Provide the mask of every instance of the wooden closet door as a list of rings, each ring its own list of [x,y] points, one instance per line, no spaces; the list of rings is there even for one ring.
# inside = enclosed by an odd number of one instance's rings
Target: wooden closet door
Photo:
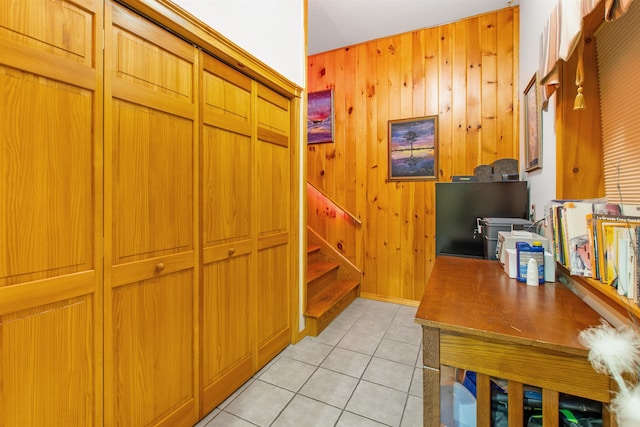
[[[257,346],[258,368],[263,366],[290,343],[291,311],[291,283],[298,282],[288,275],[291,261],[289,254],[291,228],[290,217],[291,202],[290,183],[291,178],[290,155],[290,103],[288,99],[261,85],[258,85],[256,106],[257,122],[257,138],[255,154],[255,188],[257,237],[256,287],[257,297]]]
[[[201,415],[208,413],[253,375],[253,326],[255,315],[250,306],[252,291],[250,287],[253,243],[252,210],[252,161],[253,157],[252,82],[248,77],[205,54],[202,85],[203,91],[202,182],[203,285],[201,295],[202,303],[201,324],[202,386]]]
[[[41,426],[45,425],[88,426],[102,424],[102,375],[101,364],[102,342],[102,251],[101,244],[102,214],[101,194],[102,180],[102,50],[102,6],[100,1],[3,0],[0,4],[0,426]]]
[[[106,8],[106,33],[105,56],[108,66],[105,77],[105,288],[105,412],[106,426],[191,425],[197,420],[198,397],[197,330],[197,241],[195,159],[197,151],[197,50],[190,44],[115,3],[108,2]]]

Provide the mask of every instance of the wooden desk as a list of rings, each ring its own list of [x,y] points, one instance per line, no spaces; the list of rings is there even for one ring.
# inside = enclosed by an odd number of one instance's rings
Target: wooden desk
[[[558,426],[558,398],[560,392],[609,403],[612,383],[609,377],[595,373],[587,359],[588,350],[579,343],[577,337],[582,329],[600,324],[600,316],[561,283],[547,283],[538,287],[533,287],[509,278],[498,261],[438,256],[416,315],[416,322],[423,325],[424,426],[440,426],[440,402],[441,364],[477,372],[477,427],[490,427],[490,376],[509,380],[509,426],[522,426],[522,389],[524,384],[542,388],[544,427]],[[615,426],[613,417],[603,404],[604,426]]]

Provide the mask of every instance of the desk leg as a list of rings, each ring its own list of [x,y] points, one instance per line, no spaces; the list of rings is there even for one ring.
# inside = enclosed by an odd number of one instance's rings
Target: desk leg
[[[476,404],[477,424],[478,427],[490,427],[491,423],[491,384],[490,377],[491,376],[477,372],[476,375],[476,392],[477,400]]]
[[[439,329],[423,326],[423,423],[424,427],[440,427],[440,385],[441,381],[440,374],[440,333]]]
[[[603,403],[603,427],[617,427],[617,422],[615,416],[609,409],[609,404],[607,403]]]
[[[559,392],[554,390],[544,389],[542,391],[542,406],[543,426],[548,427],[558,427],[559,425],[558,415],[559,411]]]
[[[602,403],[603,417],[603,427],[617,427],[618,425],[616,418],[614,413],[609,409],[610,403]],[[615,392],[619,392],[619,387],[615,380],[610,379],[609,390]]]

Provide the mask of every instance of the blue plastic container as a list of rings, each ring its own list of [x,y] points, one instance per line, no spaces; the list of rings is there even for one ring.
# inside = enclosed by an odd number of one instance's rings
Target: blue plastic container
[[[541,242],[535,241],[531,244],[524,242],[516,242],[517,258],[518,269],[517,280],[521,282],[526,282],[528,265],[530,259],[533,258],[537,261],[538,275],[538,284],[544,284],[544,248]]]

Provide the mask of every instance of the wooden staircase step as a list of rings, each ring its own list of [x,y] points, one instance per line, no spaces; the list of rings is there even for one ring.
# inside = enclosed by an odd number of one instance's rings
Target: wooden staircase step
[[[330,285],[326,287],[308,300],[305,316],[307,320],[307,327],[308,333],[312,336],[316,336],[330,324],[358,295],[359,280],[336,280]]]
[[[337,280],[330,286],[329,286],[313,298],[309,300],[307,309],[305,315],[312,317],[320,317],[345,295],[349,293],[359,285],[358,280]]]
[[[320,245],[309,243],[307,246],[307,254],[309,255],[320,251],[321,247]]]
[[[307,267],[307,283],[310,283],[328,273],[337,270],[339,266],[339,264],[335,262],[327,261],[317,261],[310,263]]]
[[[323,259],[322,256],[321,246],[317,244],[312,243],[308,243],[307,248],[307,263],[308,265],[315,262],[319,261]]]

